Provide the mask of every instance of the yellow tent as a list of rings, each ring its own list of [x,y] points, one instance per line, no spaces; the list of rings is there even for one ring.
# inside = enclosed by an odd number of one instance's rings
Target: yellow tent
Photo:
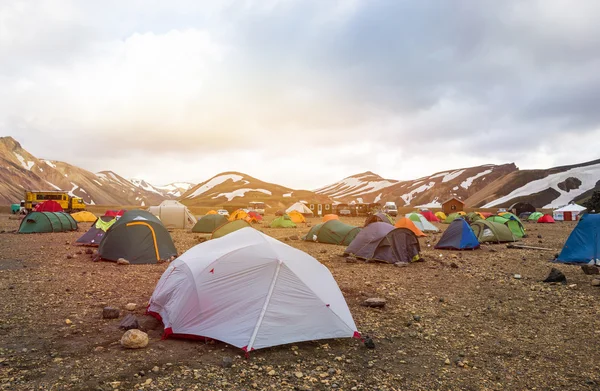
[[[306,221],[305,217],[299,212],[295,210],[294,210],[287,214],[293,222],[296,223],[305,223]]]
[[[242,209],[238,209],[230,215],[229,220],[229,221],[240,220],[246,219],[248,216],[248,214],[244,211]]]
[[[207,215],[218,214],[218,212],[214,210],[210,210],[210,211],[205,214]]]
[[[71,216],[75,221],[80,222],[94,222],[97,220],[97,216],[96,216],[90,212],[86,211],[79,211],[81,212],[72,213]]]
[[[435,213],[435,216],[441,221],[447,220],[446,219],[447,217],[445,213],[441,211],[439,211]]]
[[[462,211],[460,211],[456,213],[460,214],[458,215],[465,216],[466,214],[466,212]]]

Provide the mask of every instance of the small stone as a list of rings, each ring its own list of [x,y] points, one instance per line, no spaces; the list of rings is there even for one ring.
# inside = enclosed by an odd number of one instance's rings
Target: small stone
[[[519,274],[514,274],[513,278],[514,277],[516,279],[520,279],[523,277]]]
[[[594,286],[600,286],[600,279],[596,278],[595,280],[594,278],[591,282],[591,285]]]
[[[559,270],[555,268],[552,268],[549,274],[545,280],[542,281],[546,283],[557,282],[561,282],[566,285],[567,280],[565,275]]]
[[[583,272],[587,275],[595,275],[600,274],[600,268],[594,265],[582,265],[581,268]]]
[[[73,256],[69,254],[65,257],[68,259],[72,259],[73,257]]]
[[[136,309],[137,305],[134,303],[128,303],[127,305],[126,303],[125,309],[129,311],[134,311]]]
[[[120,316],[120,312],[119,309],[112,307],[104,307],[102,316],[103,316],[104,319],[116,319]]]
[[[450,265],[451,268],[459,268],[459,267],[456,263],[452,262]]]
[[[98,346],[93,349],[95,353],[96,352],[100,352],[104,350],[104,347],[102,346]]]
[[[119,328],[124,330],[139,329],[140,327],[139,323],[135,315],[131,314],[127,314],[119,324]]]
[[[274,376],[276,373],[276,371],[274,370],[270,370],[267,374],[270,376]]]
[[[371,298],[367,299],[363,302],[363,306],[371,307],[376,308],[383,308],[386,304],[386,299],[382,298]]]
[[[65,324],[70,325],[72,324],[72,321],[69,319],[65,319]]]
[[[231,368],[233,364],[233,359],[230,357],[224,357],[222,360],[222,366],[225,368]]]
[[[543,238],[541,234],[538,234],[537,237],[538,239],[542,239]]]
[[[131,349],[143,348],[147,346],[149,341],[148,335],[140,330],[136,329],[132,329],[125,332],[121,338],[120,342],[123,347]]]
[[[156,372],[155,373],[160,371],[160,368],[158,366],[154,366],[151,370],[152,372]]]
[[[87,248],[85,251],[86,254],[93,254],[93,250],[91,248]]]
[[[300,240],[299,236],[297,235],[293,235],[288,238],[291,240]]]
[[[327,251],[326,249],[322,249],[321,251],[320,249],[320,253],[324,254],[328,252]]]
[[[446,360],[444,362],[445,365],[450,365],[451,363],[450,359],[448,358],[446,358]]]
[[[295,372],[294,375],[298,378],[302,378],[304,376],[302,372]]]
[[[129,261],[123,258],[119,258],[117,261],[117,265],[129,265],[130,263]]]
[[[417,315],[413,315],[413,319],[417,322],[419,322],[421,320],[421,316]]]
[[[366,336],[365,337],[364,341],[365,347],[367,347],[369,349],[375,349],[375,345],[373,341],[370,337]]]

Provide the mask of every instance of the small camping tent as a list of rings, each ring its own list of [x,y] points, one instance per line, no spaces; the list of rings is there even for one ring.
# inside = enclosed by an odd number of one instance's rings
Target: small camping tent
[[[585,207],[579,205],[572,203],[574,204],[569,204],[561,208],[557,209],[553,211],[553,216],[554,220],[559,221],[573,221],[578,220],[580,216],[586,209]]]
[[[261,223],[263,219],[263,217],[258,213],[254,211],[249,211],[248,213],[247,211],[247,216],[245,219],[247,222],[252,223]]]
[[[408,229],[414,233],[417,237],[423,237],[428,236],[420,230],[414,223],[413,221],[406,217],[401,217],[396,221],[395,226],[397,228],[404,228]]]
[[[531,204],[527,202],[517,202],[510,206],[508,209],[518,216],[519,216],[523,213],[527,212],[532,213],[536,211],[536,208]]]
[[[536,221],[539,223],[555,223],[555,221],[551,215],[547,214],[541,217]]]
[[[517,241],[510,229],[506,225],[486,220],[479,219],[471,224],[471,228],[480,243],[489,242],[496,243],[512,242]]]
[[[306,236],[302,239],[308,241],[313,241],[321,243],[335,244],[348,246],[360,231],[360,228],[349,225],[337,220],[331,220],[314,226],[313,226]]]
[[[539,218],[541,218],[543,215],[543,213],[539,212],[534,212],[528,216],[527,220],[531,222],[537,222]]]
[[[110,216],[100,216],[92,225],[89,230],[76,240],[76,243],[87,246],[98,246],[102,240],[109,228],[117,221],[116,217]]]
[[[423,232],[439,232],[439,229],[431,223],[422,215],[418,213],[410,213],[406,215],[406,217],[413,221],[416,226]]]
[[[63,209],[61,205],[57,202],[53,200],[47,200],[37,204],[33,210],[33,211],[40,212],[63,212]]]
[[[486,219],[488,221],[492,221],[497,223],[504,224],[511,230],[515,238],[519,239],[525,237],[525,230],[522,224],[519,219],[510,214],[505,214],[502,216],[491,216]]]
[[[420,212],[428,221],[433,222],[439,222],[440,220],[432,211],[428,210],[424,210]],[[443,213],[442,211],[441,213]]]
[[[112,261],[116,261],[120,258],[124,258],[132,264],[136,264],[155,263],[160,260],[166,260],[173,256],[177,256],[177,251],[169,233],[162,223],[156,216],[149,212],[141,210],[133,210],[124,213],[109,229],[100,244],[98,251],[102,259]]]
[[[166,228],[185,229],[192,228],[198,221],[185,205],[175,200],[164,200],[159,206],[149,206],[148,211],[158,217],[162,223]]]
[[[465,217],[465,219],[470,223],[480,220],[485,218],[478,212],[469,212]]]
[[[324,223],[331,220],[339,220],[339,216],[335,214],[327,214],[323,216],[322,221]]]
[[[392,217],[385,213],[381,212],[368,216],[365,221],[364,226],[365,227],[372,223],[377,222],[382,222],[394,225],[394,220]]]
[[[301,202],[297,202],[287,208],[285,212],[289,214],[291,212],[295,210],[296,211],[304,215],[305,216],[313,216],[313,212],[303,203]]]
[[[404,228],[397,228],[385,222],[373,222],[363,229],[361,231],[347,248],[344,253],[344,257],[350,255],[369,261],[377,261],[390,263],[394,264],[399,263],[408,263],[419,259],[420,246],[417,238],[413,232]]]
[[[226,217],[218,214],[207,214],[201,218],[197,222],[192,229],[192,232],[197,233],[212,233],[216,229],[221,226],[227,223],[228,221]]]
[[[72,231],[77,229],[77,223],[69,214],[62,212],[31,212],[23,218],[19,227],[18,233],[42,233],[59,232]]]
[[[216,239],[224,236],[243,228],[250,227],[252,226],[245,220],[234,220],[222,225],[215,230],[212,234],[211,239]]]
[[[285,215],[278,217],[273,220],[270,225],[271,228],[296,228],[296,225],[288,215]]]
[[[435,249],[453,249],[458,250],[475,249],[479,248],[479,243],[473,231],[467,222],[462,218],[456,218],[450,225],[443,234],[439,241],[435,246]]]
[[[247,212],[241,209],[239,209],[235,211],[228,217],[229,221],[241,220],[245,220],[248,216]]]
[[[445,224],[451,224],[454,220],[462,217],[461,214],[457,213],[452,213],[446,217],[447,218],[442,221]]]
[[[122,216],[128,210],[106,210],[105,214],[103,215],[106,216],[116,217],[118,218]]]
[[[447,219],[447,215],[444,212],[440,211],[439,211],[435,213],[435,215],[439,220],[441,222],[445,222],[443,221]]]
[[[170,265],[162,275],[149,302],[148,313],[155,316],[163,322],[165,330],[164,338],[170,335],[209,337],[248,351],[301,341],[360,336],[344,298],[336,282],[327,268],[311,256],[251,228],[244,228],[222,238],[202,243],[190,249]]]
[[[211,210],[207,212],[206,215],[211,215],[218,214],[218,212],[214,210]]]
[[[295,210],[292,211],[288,213],[288,215],[293,222],[297,224],[302,223],[306,223],[306,219],[305,219],[304,215],[299,212]]]
[[[600,265],[600,214],[587,214],[582,217],[569,236],[556,261],[567,263],[583,263]]]
[[[71,215],[74,220],[78,222],[95,222],[97,219],[97,215],[96,217],[93,213],[86,211],[79,211],[81,212],[72,213]]]

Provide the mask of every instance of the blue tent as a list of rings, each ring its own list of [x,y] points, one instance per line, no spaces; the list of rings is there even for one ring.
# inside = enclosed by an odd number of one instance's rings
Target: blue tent
[[[600,214],[587,214],[582,217],[577,225],[571,233],[556,261],[567,263],[590,263],[591,260],[600,265]]]
[[[462,218],[456,218],[450,225],[443,234],[439,241],[435,246],[435,249],[454,249],[458,250],[475,249],[479,247],[478,239],[467,222]]]

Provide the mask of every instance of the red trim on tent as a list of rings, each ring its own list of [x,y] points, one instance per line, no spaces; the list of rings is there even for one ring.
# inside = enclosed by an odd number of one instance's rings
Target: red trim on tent
[[[358,331],[354,331],[353,338],[361,339],[362,337],[360,333]]]
[[[212,268],[209,272],[209,273],[214,274],[214,268]]]
[[[169,327],[164,329],[162,339],[173,338],[185,339],[200,340],[209,341],[213,339],[206,337],[197,335],[189,334],[178,333],[174,333],[171,327]],[[156,312],[147,310],[146,315],[152,316],[158,320],[165,325],[160,314]]]

